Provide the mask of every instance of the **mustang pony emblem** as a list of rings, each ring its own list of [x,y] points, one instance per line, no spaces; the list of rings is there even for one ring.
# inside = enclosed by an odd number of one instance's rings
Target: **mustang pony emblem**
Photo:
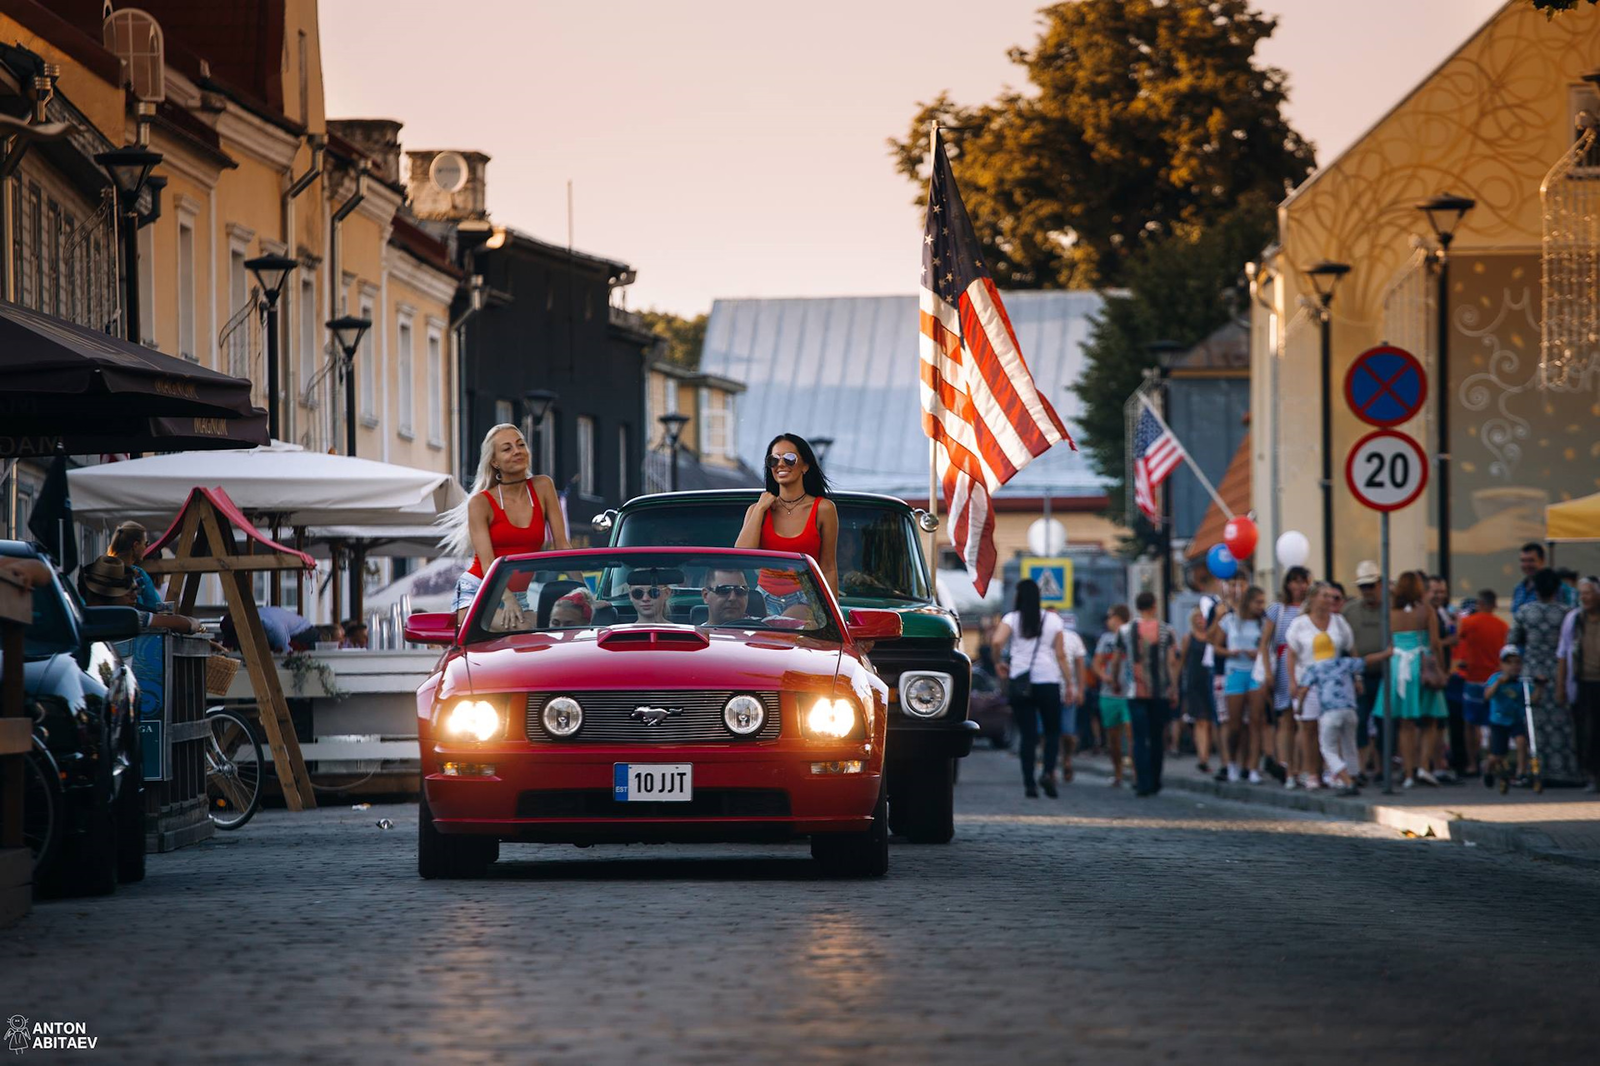
[[[630,718],[642,721],[645,725],[653,727],[659,725],[669,717],[683,715],[682,708],[640,706],[631,711]]]

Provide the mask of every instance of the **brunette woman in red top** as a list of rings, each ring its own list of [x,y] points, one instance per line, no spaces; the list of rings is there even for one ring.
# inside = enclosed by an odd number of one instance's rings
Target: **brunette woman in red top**
[[[833,593],[838,594],[837,558],[838,515],[834,504],[828,497],[829,487],[808,441],[795,434],[783,434],[773,439],[766,451],[765,490],[757,502],[748,509],[735,547],[805,553],[816,561]],[[792,577],[778,570],[762,570],[758,581],[770,614],[779,616],[807,599]]]
[[[547,526],[551,551],[569,548],[565,524],[552,479],[543,475],[530,475],[529,450],[520,430],[512,424],[498,424],[491,429],[483,442],[477,475],[467,502],[446,514],[443,524],[447,531],[441,545],[452,554],[473,554],[472,564],[458,580],[453,607],[460,623],[478,590],[489,564],[500,556],[545,551]],[[514,627],[521,624],[521,614],[526,605],[513,589],[506,590],[503,623]]]

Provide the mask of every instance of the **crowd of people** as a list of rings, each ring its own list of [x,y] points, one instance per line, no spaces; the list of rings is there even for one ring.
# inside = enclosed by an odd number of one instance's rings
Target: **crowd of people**
[[[1356,567],[1353,597],[1339,581],[1315,579],[1305,567],[1291,567],[1273,596],[1243,579],[1217,581],[1201,571],[1200,598],[1180,632],[1158,616],[1156,596],[1147,591],[1109,609],[1092,654],[1085,651],[1073,618],[1040,610],[1037,585],[1020,581],[1013,610],[988,635],[983,657],[1005,679],[1020,737],[1025,794],[1057,796],[1057,761],[1070,781],[1071,753],[1078,745],[1110,756],[1113,787],[1122,787],[1131,760],[1134,791],[1144,797],[1161,791],[1163,762],[1191,740],[1199,769],[1217,779],[1353,795],[1382,776],[1382,723],[1394,717],[1396,772],[1402,789],[1439,786],[1476,778],[1503,790],[1545,783],[1600,788],[1600,578],[1549,568],[1542,545],[1530,542],[1519,552],[1522,575],[1503,617],[1497,592],[1489,588],[1452,606],[1444,579],[1421,571],[1404,571],[1391,580],[1386,634],[1380,568],[1368,560]],[[1537,781],[1530,763],[1530,729],[1539,760]]]

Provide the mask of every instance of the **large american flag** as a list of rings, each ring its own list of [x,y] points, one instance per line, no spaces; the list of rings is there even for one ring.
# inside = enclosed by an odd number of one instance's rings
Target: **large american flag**
[[[981,251],[957,188],[940,138],[934,134],[931,178],[923,244],[920,295],[921,394],[924,430],[934,443],[934,457],[949,518],[949,533],[981,596],[986,590],[996,562],[991,495],[1033,459],[1061,441],[1077,449],[1049,401],[1038,392],[998,292],[981,259]]]
[[[1135,501],[1141,512],[1153,523],[1159,523],[1161,515],[1154,492],[1178,464],[1184,460],[1185,452],[1172,432],[1142,400],[1140,414],[1135,426],[1133,449]]]

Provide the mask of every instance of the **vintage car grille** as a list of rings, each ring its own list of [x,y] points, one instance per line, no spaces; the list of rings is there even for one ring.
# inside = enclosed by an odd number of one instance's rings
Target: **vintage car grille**
[[[760,731],[749,737],[738,737],[725,726],[722,709],[737,692],[605,691],[533,693],[527,695],[525,729],[529,741],[565,740],[572,742],[661,743],[767,740],[777,739],[780,729],[779,697],[775,692],[748,693],[758,697],[766,708],[766,719]],[[565,694],[579,701],[585,715],[580,731],[571,738],[552,738],[543,727],[542,712],[546,701]],[[639,707],[681,709],[682,714],[669,716],[653,726],[631,715]]]

